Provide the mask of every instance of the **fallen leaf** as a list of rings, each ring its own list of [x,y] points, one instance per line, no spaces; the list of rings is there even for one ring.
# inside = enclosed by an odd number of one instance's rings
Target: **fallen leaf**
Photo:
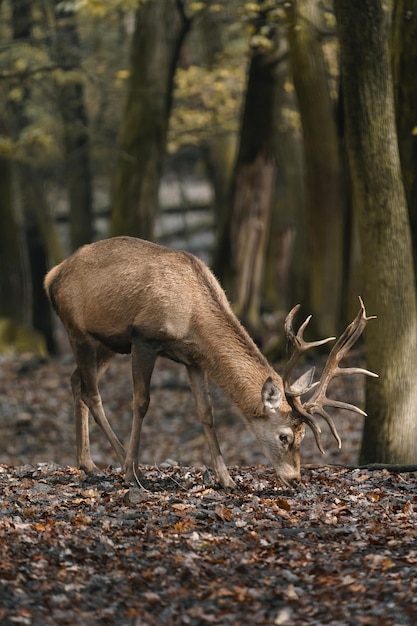
[[[218,517],[223,521],[226,522],[230,522],[233,518],[233,511],[228,508],[224,506],[216,506],[215,508],[215,512]]]

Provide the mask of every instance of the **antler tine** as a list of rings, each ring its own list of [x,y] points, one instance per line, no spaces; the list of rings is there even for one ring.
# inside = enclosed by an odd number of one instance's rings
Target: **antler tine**
[[[308,413],[306,417],[305,415],[303,421],[309,426],[312,431],[315,438],[316,444],[320,452],[324,455],[325,453],[321,441],[321,430],[319,426],[312,416],[309,416]]]
[[[372,371],[361,368],[354,367],[350,368],[346,367],[347,368],[339,368],[337,372],[336,374],[335,372],[335,377],[338,375],[347,375],[360,374],[369,376],[374,377],[378,377],[378,375]]]
[[[309,414],[304,408],[299,398],[295,396],[289,397],[287,395],[287,399],[293,410],[296,415],[306,424],[310,427],[314,435],[317,446],[321,453],[324,454],[324,450],[321,443],[321,431],[320,427],[315,420],[313,415]]]
[[[334,345],[330,353],[327,364],[331,366],[334,361],[337,365],[340,361],[347,353],[352,346],[362,334],[368,321],[372,319],[376,319],[376,316],[371,316],[367,317],[365,307],[362,299],[359,295],[360,309],[354,320],[350,323]]]
[[[306,342],[303,335],[306,328],[310,321],[312,316],[310,314],[300,326],[296,334],[293,327],[294,318],[300,307],[298,303],[288,314],[284,323],[284,327],[287,339],[294,347],[293,352],[284,370],[283,379],[287,400],[295,413],[310,427],[314,435],[317,446],[321,453],[325,454],[321,442],[321,430],[314,417],[305,410],[299,398],[303,395],[317,386],[320,382],[312,383],[314,372],[314,368],[310,369],[298,380],[296,386],[292,387],[290,381],[290,375],[295,365],[303,353],[311,348],[320,346],[334,340],[336,337],[329,337],[324,339],[311,342]],[[334,425],[328,422],[331,430],[335,431]]]
[[[361,374],[377,377],[377,374],[362,368],[340,368],[339,363],[363,332],[369,319],[375,319],[376,315],[367,317],[365,307],[361,298],[359,297],[360,305],[360,309],[354,320],[347,327],[333,347],[327,361],[318,385],[309,401],[304,404],[305,411],[312,414],[317,413],[323,417],[329,425],[333,434],[341,448],[341,442],[335,427],[333,429],[328,419],[330,417],[324,409],[325,406],[343,409],[353,411],[362,415],[366,415],[364,411],[354,405],[347,403],[329,399],[326,394],[329,383],[334,377],[342,375]]]
[[[360,309],[354,320],[350,323],[334,345],[330,353],[324,368],[322,375],[314,393],[308,404],[309,407],[319,404],[325,404],[327,407],[329,401],[326,397],[326,391],[329,384],[332,379],[337,376],[357,373],[377,377],[377,374],[361,368],[340,368],[339,363],[362,334],[368,321],[377,317],[375,316],[366,317],[365,305],[359,296],[360,305]]]
[[[314,415],[310,413],[300,401],[299,397],[286,397],[292,407],[294,412],[300,417],[302,421],[310,427],[314,435],[317,446],[319,450],[323,455],[325,453],[321,443],[321,430],[314,418]],[[325,410],[323,407],[317,407],[316,411],[327,423],[331,432],[336,440],[340,449],[341,447],[341,440],[336,429],[333,419]]]
[[[367,415],[365,411],[355,405],[341,401],[334,400],[326,398],[325,406],[348,410],[354,412],[355,412],[365,417]]]
[[[323,407],[322,407],[317,411],[320,416],[326,421],[333,436],[336,440],[338,444],[338,445],[339,450],[342,446],[342,444],[341,439],[338,433],[332,417],[327,413]],[[321,452],[324,453],[323,449]]]
[[[308,348],[326,343],[329,339],[308,343],[303,340],[303,332],[309,321],[311,316],[301,325],[296,336],[291,326],[293,319],[300,306],[294,307],[285,320],[285,328],[287,336],[292,342],[294,346],[294,351],[284,371],[284,386],[287,396],[287,400],[297,415],[312,429],[319,450],[323,453],[320,438],[320,430],[314,420],[314,414],[320,415],[327,423],[340,449],[341,441],[332,418],[325,410],[323,406],[338,408],[353,411],[362,415],[367,415],[364,411],[352,404],[329,399],[326,394],[329,383],[335,377],[343,375],[361,374],[377,378],[377,374],[362,368],[340,368],[339,364],[363,332],[368,321],[377,317],[375,316],[367,316],[364,304],[359,296],[360,309],[354,320],[350,323],[334,345],[330,353],[319,381],[312,384],[312,373],[308,371],[308,376],[304,375],[304,379],[309,380],[309,384],[305,386],[295,384],[296,389],[292,390],[289,380],[289,375],[301,354]],[[310,399],[304,403],[300,401],[300,396],[314,389]]]
[[[291,373],[296,363],[304,352],[311,348],[320,346],[335,339],[335,337],[329,337],[321,340],[310,342],[305,342],[303,335],[305,329],[309,323],[312,317],[310,314],[301,325],[296,333],[294,332],[293,325],[294,318],[300,307],[298,303],[287,315],[284,323],[284,327],[287,339],[291,342],[294,347],[293,353],[285,367],[283,376],[284,386],[291,395],[303,395],[307,390],[311,390],[311,385],[300,392],[295,393],[291,391],[291,387],[289,379]]]

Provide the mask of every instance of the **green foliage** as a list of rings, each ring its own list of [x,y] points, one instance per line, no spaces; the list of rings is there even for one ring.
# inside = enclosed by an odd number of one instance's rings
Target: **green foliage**
[[[43,167],[53,177],[59,177],[64,164],[64,139],[61,115],[58,106],[57,87],[77,81],[84,85],[96,171],[107,169],[109,153],[113,153],[120,120],[128,72],[128,54],[131,30],[134,22],[134,10],[138,4],[137,0],[81,1],[63,2],[60,6],[77,12],[81,46],[82,65],[80,69],[67,71],[58,67],[54,57],[55,35],[55,18],[53,1],[35,5],[32,13],[33,25],[30,40],[20,42],[12,41],[11,2],[3,2],[1,6],[0,33],[3,45],[0,55],[0,122],[0,154],[17,161]],[[24,132],[16,133],[13,119],[16,114],[25,117]]]
[[[188,12],[194,11],[194,20],[190,35],[186,44],[188,55],[187,63],[177,69],[175,79],[174,102],[169,131],[168,149],[172,154],[185,144],[204,145],[208,138],[238,132],[240,124],[240,114],[247,76],[249,41],[253,31],[251,9],[239,2],[231,1],[227,3],[191,2],[187,4]],[[217,38],[221,40],[221,44],[212,41]]]
[[[7,318],[0,318],[0,354],[11,354],[19,352],[28,352],[42,356],[47,356],[47,351],[44,337],[40,333],[33,329],[19,324]]]
[[[229,63],[227,67],[219,65],[209,70],[201,66],[192,65],[186,69],[178,69],[176,73],[174,98],[175,104],[171,120],[168,146],[169,152],[174,152],[183,144],[199,144],[214,135],[238,131],[239,115],[242,94],[245,83],[245,67],[240,63]]]
[[[84,89],[89,122],[92,155],[95,172],[108,175],[113,170],[118,136],[130,72],[129,48],[138,3],[153,0],[70,0],[59,3],[59,8],[75,12],[80,39],[81,69],[69,70],[57,67],[54,57],[55,33],[55,9],[53,1],[34,4],[31,41],[13,42],[11,31],[11,0],[1,4],[0,35],[4,44],[0,56],[0,79],[3,87],[0,97],[0,117],[6,120],[0,140],[0,154],[16,160],[40,165],[56,177],[64,165],[63,130],[57,102],[56,87],[80,80]],[[212,136],[238,132],[243,92],[245,88],[249,50],[269,48],[272,44],[268,36],[269,23],[282,18],[282,8],[272,1],[243,3],[233,0],[226,2],[190,1],[185,3],[186,16],[194,22],[186,44],[187,60],[176,72],[173,113],[170,122],[168,147],[172,154],[185,144],[199,145]],[[218,30],[224,33],[221,51],[215,55],[215,63],[207,63],[196,30],[210,16],[219,23]],[[24,133],[19,136],[4,132],[4,128],[11,129],[10,112],[21,106],[28,122]],[[25,98],[30,88],[30,99]]]

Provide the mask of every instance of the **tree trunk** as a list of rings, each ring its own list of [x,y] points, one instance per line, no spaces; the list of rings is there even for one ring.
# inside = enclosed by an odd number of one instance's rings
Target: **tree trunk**
[[[261,150],[250,161],[239,160],[235,177],[235,189],[233,199],[233,212],[231,228],[232,248],[232,261],[234,272],[234,294],[233,301],[237,314],[247,326],[254,330],[259,328],[264,269],[268,231],[275,172],[275,165],[273,160]]]
[[[182,3],[178,0],[154,0],[140,4],[136,16],[136,25],[131,47],[131,72],[126,107],[121,130],[120,158],[115,177],[113,193],[112,235],[126,234],[152,239],[153,235],[155,215],[158,207],[158,191],[165,153],[167,130],[172,101],[173,80],[181,46],[189,25],[183,11]]]
[[[392,36],[392,51],[397,130],[403,180],[408,205],[413,243],[414,263],[415,272],[417,272],[417,131],[417,83],[416,79],[417,57],[417,0],[396,0],[394,6]]]
[[[55,352],[52,318],[50,305],[43,288],[43,281],[48,265],[48,250],[45,244],[43,233],[47,232],[51,235],[52,225],[47,213],[43,190],[38,181],[39,177],[30,163],[21,163],[17,168],[17,178],[21,195],[21,201],[23,212],[25,242],[29,264],[31,292],[29,321],[34,328],[44,334],[49,352]],[[25,0],[14,0],[12,7],[13,38],[17,41],[30,40],[32,25],[32,3]],[[23,132],[27,124],[26,108],[30,98],[30,88],[26,85],[21,100],[13,103],[13,114],[15,125],[15,131],[17,135]],[[54,242],[53,249],[57,248]]]
[[[272,31],[270,35],[270,44],[265,47],[254,47],[250,65],[237,160],[232,185],[232,199],[230,221],[224,233],[222,244],[224,252],[230,249],[230,275],[226,285],[237,313],[246,325],[253,331],[260,328],[260,316],[264,282],[264,270],[268,238],[268,229],[275,186],[277,139],[276,100],[278,96],[277,83],[277,69],[280,58],[280,52],[276,39],[276,32]]]
[[[341,166],[339,156],[339,146],[334,107],[331,100],[326,67],[322,48],[318,33],[320,22],[317,0],[299,0],[288,5],[290,61],[302,124],[305,159],[307,215],[306,221],[309,288],[309,312],[313,314],[313,323],[316,333],[323,336],[333,335],[341,322],[341,295],[343,287],[343,255],[344,203],[342,199]]]
[[[229,242],[226,247],[222,246],[224,235],[230,220],[230,210],[231,184],[235,163],[238,138],[236,133],[224,130],[222,132],[207,136],[203,146],[203,155],[208,176],[214,190],[214,212],[215,244],[213,253],[212,266],[214,273],[223,282],[224,270],[230,265],[230,255]],[[212,70],[224,50],[225,30],[224,11],[202,11],[199,18],[193,23],[194,38],[198,40],[201,59],[203,64],[207,69]]]
[[[56,83],[59,107],[64,126],[65,156],[66,157],[65,170],[68,185],[71,246],[73,250],[93,240],[92,191],[91,168],[90,166],[88,121],[84,103],[84,94],[83,85],[80,75],[80,44],[77,30],[76,17],[72,4],[64,3],[59,0],[55,0],[56,8],[56,35],[55,56],[58,64],[62,71]]]
[[[379,374],[379,379],[368,379],[366,391],[366,417],[361,453],[361,462],[414,463],[417,457],[417,387],[415,383],[417,360],[417,318],[415,281],[410,232],[405,195],[402,182],[396,132],[389,41],[390,13],[389,3],[379,0],[336,0],[335,6],[339,32],[342,80],[346,128],[346,141],[355,207],[358,213],[364,276],[364,299],[369,313],[378,315],[378,320],[369,324],[366,333],[367,366]]]
[[[299,128],[288,118],[288,111],[294,110],[296,106],[294,93],[287,87],[291,80],[288,56],[285,52],[277,68],[276,83],[277,94],[275,115],[277,127],[276,153],[277,161],[277,172],[269,230],[269,238],[265,271],[265,284],[264,295],[267,311],[287,313],[297,302],[305,302],[307,292],[307,272],[305,196],[303,151]]]
[[[229,241],[225,239],[225,234],[230,222],[230,211],[231,185],[236,157],[237,138],[235,134],[225,133],[220,135],[209,137],[206,142],[203,153],[208,176],[214,191],[214,215],[216,236],[212,264],[213,271],[222,283],[227,269],[230,265],[230,248]],[[226,240],[226,246],[223,245]]]
[[[10,318],[19,324],[29,324],[30,320],[27,314],[28,308],[28,289],[24,279],[26,271],[25,265],[24,244],[21,225],[17,221],[13,197],[12,172],[11,162],[4,158],[0,158],[0,317]]]
[[[18,170],[18,178],[21,182],[21,195],[25,218],[25,235],[30,274],[31,290],[31,325],[44,336],[48,352],[52,355],[56,353],[57,349],[54,337],[54,329],[50,304],[43,287],[44,278],[50,266],[51,257],[49,243],[53,245],[53,259],[58,261],[62,260],[62,250],[57,247],[55,234],[52,230],[50,220],[47,216],[47,208],[42,186],[39,181],[39,177],[31,165],[21,164]]]

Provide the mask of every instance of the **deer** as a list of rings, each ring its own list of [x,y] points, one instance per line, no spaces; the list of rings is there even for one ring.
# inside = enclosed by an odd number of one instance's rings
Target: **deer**
[[[238,407],[245,423],[251,429],[280,481],[287,489],[301,483],[300,448],[307,426],[312,430],[319,450],[324,453],[320,437],[321,430],[315,416],[324,418],[340,448],[341,441],[332,418],[325,407],[345,409],[365,415],[364,411],[355,405],[327,398],[327,387],[334,377],[353,374],[377,375],[365,369],[339,367],[340,362],[360,336],[369,320],[361,298],[359,313],[333,346],[320,379],[313,383],[314,367],[291,383],[294,366],[306,351],[332,341],[335,337],[309,342],[303,337],[310,315],[295,333],[292,322],[301,305],[295,306],[287,316],[284,326],[287,339],[294,349],[281,377],[269,363],[236,316],[221,286],[207,265],[193,254],[129,236],[119,236],[84,245],[46,274],[44,285],[48,298],[65,327],[77,366],[71,377],[75,419],[77,466],[90,475],[101,473],[91,458],[89,432],[89,412],[105,434],[119,460],[127,485],[137,478],[141,429],[150,401],[150,383],[156,360],[161,356],[185,365],[199,418],[208,444],[216,479],[221,487],[233,489],[236,485],[225,464],[214,427],[214,415],[208,381],[216,383]],[[114,356],[118,354],[131,354],[133,386],[133,416],[130,436],[125,449],[107,420],[98,387],[99,380]]]

